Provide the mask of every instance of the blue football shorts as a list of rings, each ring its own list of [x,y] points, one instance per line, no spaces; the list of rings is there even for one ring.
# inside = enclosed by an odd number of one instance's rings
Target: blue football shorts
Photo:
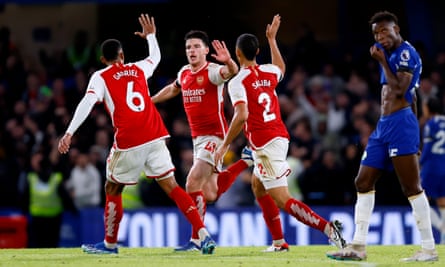
[[[411,107],[407,107],[388,115],[381,116],[377,124],[376,128],[369,137],[367,145],[362,157],[361,164],[367,166],[383,170],[393,170],[393,166],[391,160],[392,157],[406,155],[415,154],[419,152],[420,137],[420,133],[418,121],[415,115],[412,111]]]

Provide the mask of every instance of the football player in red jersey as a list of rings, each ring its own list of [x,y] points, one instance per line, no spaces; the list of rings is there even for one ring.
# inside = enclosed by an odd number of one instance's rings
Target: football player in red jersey
[[[147,83],[147,79],[151,77],[161,58],[159,46],[155,35],[156,29],[154,18],[144,13],[138,18],[143,31],[134,33],[148,42],[149,57],[133,63],[124,64],[124,53],[120,42],[115,39],[109,39],[103,42],[101,47],[102,53],[102,61],[106,67],[93,73],[88,85],[85,95],[78,105],[64,136],[60,139],[58,148],[59,152],[65,154],[69,150],[73,134],[84,121],[97,102],[104,102],[111,118],[114,129],[114,142],[107,159],[106,175],[107,179],[105,186],[106,200],[104,213],[105,235],[104,241],[94,244],[81,245],[85,253],[100,254],[118,254],[117,241],[119,225],[123,215],[122,200],[122,191],[125,185],[136,184],[142,170],[148,178],[155,179],[168,196],[173,199],[189,221],[198,231],[202,254],[212,254],[216,245],[206,229],[195,204],[188,194],[178,185],[174,177],[175,168],[165,142],[169,135],[160,115],[151,99]]]
[[[238,66],[233,60],[224,42],[217,40],[212,41],[212,46],[216,53],[211,55],[215,60],[224,64],[213,63],[207,60],[210,42],[206,32],[196,30],[192,30],[185,35],[185,48],[188,64],[182,67],[179,71],[175,81],[161,89],[152,99],[154,103],[163,102],[182,93],[183,104],[191,130],[194,149],[194,161],[187,178],[186,189],[196,204],[203,219],[206,212],[206,203],[213,202],[231,186],[240,172],[252,164],[251,149],[244,148],[240,159],[222,172],[214,172],[220,168],[220,164],[215,164],[214,155],[216,147],[220,145],[227,131],[227,123],[224,113],[224,100],[223,96],[224,84],[238,72]],[[274,225],[273,237],[283,238],[278,208],[273,213],[265,214],[266,222],[270,221],[268,225]],[[191,251],[199,249],[199,239],[196,228],[192,228],[191,240],[186,244],[175,249],[177,251]],[[260,206],[267,206],[274,205],[272,199],[266,197],[259,200]]]
[[[289,142],[289,135],[286,127],[281,118],[281,113],[278,98],[275,90],[278,83],[282,78],[285,72],[285,64],[277,44],[276,35],[282,19],[279,15],[275,15],[271,24],[267,25],[266,35],[270,48],[272,64],[257,64],[256,57],[259,52],[259,42],[256,36],[246,33],[239,36],[236,43],[236,55],[240,65],[240,72],[228,83],[228,90],[234,109],[234,114],[224,141],[217,149],[214,160],[219,163],[232,142],[244,128],[244,133],[252,147],[254,166],[252,182],[254,186],[254,193],[257,198],[269,195],[275,202],[278,207],[305,224],[326,234],[330,241],[342,249],[346,244],[340,231],[341,225],[338,221],[330,222],[318,215],[308,206],[292,197],[288,190],[287,178],[291,170],[286,160]]]

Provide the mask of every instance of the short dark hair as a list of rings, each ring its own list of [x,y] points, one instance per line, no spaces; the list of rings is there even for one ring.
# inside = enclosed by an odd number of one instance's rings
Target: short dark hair
[[[435,97],[430,97],[429,99],[428,97],[426,104],[430,113],[437,114],[441,114],[442,112],[442,104],[439,98]]]
[[[396,15],[388,11],[379,11],[373,15],[369,21],[369,25],[373,25],[371,24],[382,22],[382,21],[393,22],[396,24],[398,24],[398,19]]]
[[[202,40],[202,41],[208,48],[210,44],[209,39],[209,38],[206,32],[198,30],[192,30],[185,34],[184,40],[186,41],[189,39],[198,39]]]
[[[112,61],[117,59],[119,54],[119,52],[122,48],[122,46],[119,40],[115,39],[108,39],[104,41],[101,46],[101,52],[106,61]]]
[[[252,34],[246,33],[241,35],[237,38],[236,47],[238,47],[243,54],[247,60],[253,60],[255,57],[259,48],[259,42],[256,36]]]

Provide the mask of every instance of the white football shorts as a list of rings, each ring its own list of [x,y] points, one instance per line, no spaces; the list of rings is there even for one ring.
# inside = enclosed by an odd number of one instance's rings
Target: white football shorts
[[[217,147],[221,145],[223,141],[222,139],[216,136],[199,136],[193,139],[194,156],[194,159],[198,158],[202,160],[207,162],[213,166],[215,166],[215,162],[214,158]],[[219,164],[220,165],[215,167],[219,170],[221,170],[223,164]]]
[[[133,149],[123,151],[117,150],[113,146],[107,159],[106,176],[108,180],[124,184],[136,184],[141,174],[142,170],[148,178],[160,180],[174,175],[175,168],[172,162],[170,153],[163,138],[143,145]]]
[[[254,164],[254,168],[253,172],[260,180],[263,184],[266,190],[267,189],[278,187],[287,186],[287,177],[292,172],[286,159],[289,145],[289,140],[282,138],[278,138],[273,140],[260,149],[254,150],[253,152]]]

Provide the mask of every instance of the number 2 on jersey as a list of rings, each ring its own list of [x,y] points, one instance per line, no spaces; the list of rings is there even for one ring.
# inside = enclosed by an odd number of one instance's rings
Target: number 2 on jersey
[[[270,109],[271,103],[271,99],[269,95],[267,93],[263,92],[258,96],[258,103],[264,107],[263,116],[263,118],[264,122],[268,122],[276,119],[276,114],[271,111]]]
[[[445,131],[443,130],[441,130],[436,133],[435,137],[437,140],[432,146],[432,150],[431,148],[432,153],[437,154],[445,154],[445,149],[443,146],[445,143]]]

